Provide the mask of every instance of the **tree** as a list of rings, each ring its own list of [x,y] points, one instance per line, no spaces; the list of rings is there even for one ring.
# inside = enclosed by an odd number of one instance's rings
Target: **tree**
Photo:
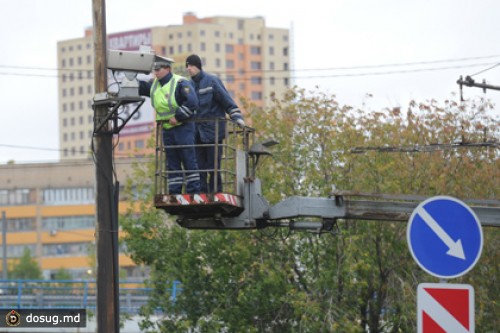
[[[22,255],[16,263],[12,267],[9,273],[9,279],[42,279],[42,275],[41,270],[37,262],[32,258],[30,248],[25,247]]]
[[[62,267],[58,269],[54,275],[54,280],[70,280],[73,278],[69,271],[66,269]]]
[[[235,231],[191,231],[180,228],[163,213],[151,207],[153,193],[144,190],[150,187],[154,173],[152,165],[139,165],[133,178],[135,193],[145,193],[140,216],[130,212],[122,217],[121,223],[127,233],[126,242],[132,258],[136,263],[150,266],[152,271],[149,283],[155,290],[148,307],[143,309],[143,329],[162,332],[181,331],[197,328],[204,332],[236,331],[255,332],[410,332],[416,330],[416,288],[418,283],[431,281],[414,263],[407,248],[404,223],[355,221],[339,221],[340,232],[332,237],[290,232],[283,230]],[[272,204],[292,195],[327,197],[334,186],[352,191],[427,195],[446,194],[462,198],[498,198],[500,187],[500,162],[497,148],[489,146],[465,149],[458,144],[454,147],[418,152],[406,149],[410,147],[440,147],[435,144],[488,142],[499,138],[498,120],[488,116],[491,106],[485,101],[460,104],[446,100],[443,107],[434,101],[423,103],[411,102],[405,113],[400,109],[386,109],[375,112],[338,105],[334,96],[294,89],[283,100],[275,100],[272,108],[264,110],[247,105],[259,137],[278,140],[273,160],[267,160],[257,172],[263,183],[264,195]],[[499,260],[498,231],[487,229],[485,233],[485,246],[482,259],[477,268],[458,282],[475,282],[479,312],[476,323],[479,331],[494,331],[498,309],[495,298],[500,291],[497,281]],[[170,301],[169,286],[175,280],[182,281],[182,291],[174,302]],[[160,307],[169,315],[156,324],[146,319]]]

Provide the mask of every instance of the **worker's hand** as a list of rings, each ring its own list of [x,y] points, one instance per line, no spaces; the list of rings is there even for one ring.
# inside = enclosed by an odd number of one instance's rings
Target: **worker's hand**
[[[236,121],[237,125],[241,128],[245,127],[245,123],[243,119],[239,118],[241,119],[237,119]]]
[[[177,125],[178,123],[178,122],[175,117],[173,117],[169,119],[169,124],[172,125]]]

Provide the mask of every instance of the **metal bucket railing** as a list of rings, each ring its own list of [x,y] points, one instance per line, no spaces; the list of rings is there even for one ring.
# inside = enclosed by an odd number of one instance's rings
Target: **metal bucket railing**
[[[198,119],[193,121],[198,125],[204,122],[215,122],[215,138],[214,143],[204,144],[165,146],[163,139],[163,121],[157,122],[156,135],[156,150],[155,195],[169,195],[168,178],[170,174],[182,172],[185,181],[187,173],[196,172],[200,173],[204,172],[214,177],[213,189],[217,189],[219,180],[216,174],[220,174],[223,193],[238,195],[238,177],[243,167],[244,173],[244,177],[250,177],[248,155],[249,148],[254,140],[255,130],[249,127],[240,127],[235,123],[229,120],[221,118],[214,119]],[[214,159],[214,169],[182,170],[168,170],[168,163],[165,152],[169,149],[179,149],[193,147],[196,149],[203,147],[213,147]],[[224,125],[224,138],[219,141],[219,128]],[[244,165],[240,165],[242,160],[236,156],[242,152],[245,154]],[[184,180],[182,194],[186,194],[186,185]],[[218,159],[219,150],[222,154],[219,166]]]

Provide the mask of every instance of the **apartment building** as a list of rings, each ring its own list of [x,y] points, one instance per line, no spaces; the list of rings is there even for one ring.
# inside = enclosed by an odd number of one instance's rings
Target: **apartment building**
[[[265,107],[269,105],[272,96],[281,96],[290,85],[290,37],[288,29],[267,27],[263,17],[246,18],[217,16],[199,19],[194,13],[185,13],[182,24],[147,28],[138,30],[109,34],[107,45],[108,49],[138,50],[141,45],[150,46],[159,55],[168,56],[176,61],[174,72],[185,75],[184,61],[189,54],[196,53],[202,58],[204,70],[220,76],[230,93],[237,101],[243,97],[258,106]],[[92,138],[93,121],[92,100],[94,96],[93,60],[94,52],[93,48],[92,29],[87,29],[83,37],[59,42],[57,46],[59,77],[58,85],[59,95],[59,130],[61,154],[61,160],[89,158],[89,149]],[[133,118],[115,139],[115,156],[120,157],[142,154],[153,151],[147,149],[154,127],[154,114],[148,99]],[[110,90],[116,88],[113,75],[109,72],[108,83]],[[133,106],[129,106],[124,112],[131,112]]]
[[[60,268],[64,268],[75,278],[92,278],[95,273],[95,227],[96,223],[95,210],[95,166],[91,160],[71,160],[58,163],[22,164],[10,164],[0,165],[0,211],[6,214],[6,257],[9,265],[15,264],[16,259],[21,257],[25,248],[29,249],[33,258],[37,261],[43,272],[45,278],[51,278]],[[119,264],[129,277],[140,277],[141,272],[133,263],[130,258],[120,251]],[[132,159],[121,159],[115,163],[117,178],[123,182],[132,170]],[[124,212],[127,207],[122,200],[119,205],[120,212]]]

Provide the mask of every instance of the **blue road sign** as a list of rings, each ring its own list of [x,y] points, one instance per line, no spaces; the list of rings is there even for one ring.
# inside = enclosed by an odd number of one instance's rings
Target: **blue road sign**
[[[475,214],[466,204],[455,198],[444,196],[437,196],[428,199],[419,204],[412,213],[407,229],[407,239],[410,252],[417,263],[423,270],[432,275],[441,278],[455,278],[463,275],[473,268],[480,257],[483,245],[483,236],[480,222]]]

